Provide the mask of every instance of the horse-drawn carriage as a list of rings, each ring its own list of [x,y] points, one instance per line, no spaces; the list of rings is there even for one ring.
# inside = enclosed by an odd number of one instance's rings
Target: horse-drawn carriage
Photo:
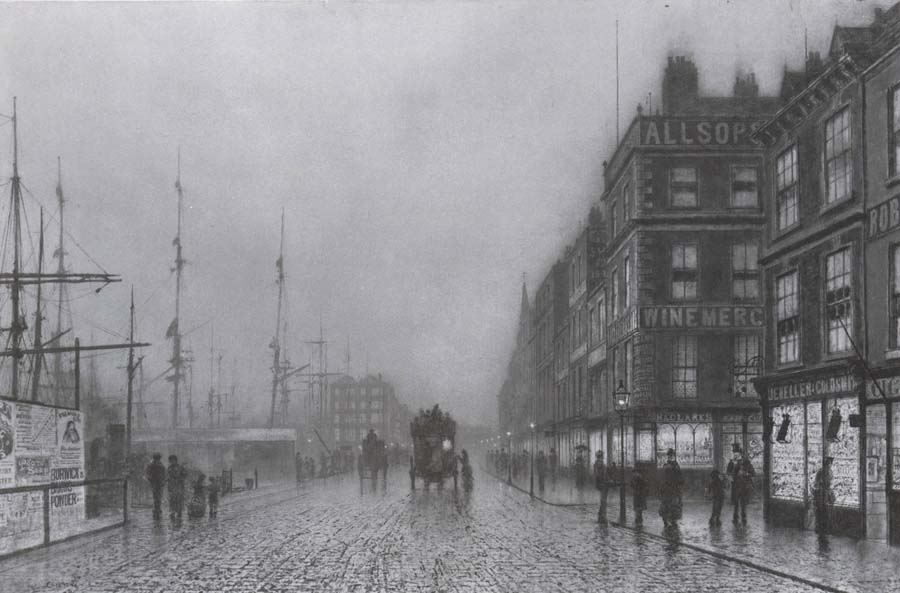
[[[437,404],[429,411],[421,411],[411,424],[411,434],[413,445],[413,454],[410,459],[410,470],[411,486],[414,490],[416,477],[423,479],[426,488],[433,482],[442,487],[444,478],[452,477],[456,488],[457,469],[456,458],[454,451],[456,424],[449,414],[441,411]]]
[[[362,449],[357,462],[361,486],[366,479],[371,479],[373,488],[377,483],[379,473],[382,473],[383,484],[386,486],[388,465],[388,452],[384,441],[378,438],[374,430],[370,429],[366,437],[362,442]]]

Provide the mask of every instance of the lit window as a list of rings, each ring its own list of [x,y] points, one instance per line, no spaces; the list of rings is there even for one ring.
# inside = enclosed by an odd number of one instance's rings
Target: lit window
[[[795,362],[799,359],[799,296],[798,275],[796,271],[778,277],[776,281],[776,325],[778,360],[779,364]]]
[[[693,399],[697,397],[697,341],[696,336],[676,336],[673,341],[673,396],[678,399]]]
[[[698,192],[697,173],[697,168],[681,167],[676,167],[671,170],[670,177],[670,188],[671,202],[673,207],[682,208],[689,208],[696,207],[698,202],[697,197]]]
[[[783,152],[776,158],[776,182],[778,229],[785,229],[797,223],[798,219],[798,167],[797,148],[795,144]]]
[[[697,245],[693,243],[674,243],[672,247],[672,299],[677,300],[695,299],[697,295]]]
[[[732,206],[738,208],[758,208],[758,202],[757,168],[753,167],[734,167],[732,170]]]
[[[825,127],[825,165],[826,187],[826,203],[832,203],[850,196],[852,170],[851,147],[850,111],[846,107],[827,120]]]
[[[828,256],[826,262],[826,315],[828,331],[828,353],[849,351],[850,347],[850,337],[852,324],[851,309],[851,280],[852,268],[851,249],[848,247]]]
[[[758,259],[758,246],[752,242],[742,242],[732,245],[732,286],[733,298],[740,301],[755,300],[759,298]]]

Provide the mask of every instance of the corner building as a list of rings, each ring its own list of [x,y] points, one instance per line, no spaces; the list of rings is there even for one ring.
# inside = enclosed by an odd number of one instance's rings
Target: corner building
[[[651,473],[665,462],[667,449],[673,448],[693,490],[699,489],[713,467],[723,468],[736,445],[749,452],[758,467],[762,467],[762,425],[758,399],[750,379],[757,374],[764,322],[758,260],[764,221],[759,188],[763,149],[751,135],[776,108],[778,99],[759,97],[754,75],[736,78],[732,97],[700,97],[697,67],[685,57],[669,58],[663,82],[662,114],[646,115],[639,109],[605,169],[605,191],[601,199],[608,240],[605,252],[607,374],[609,398],[621,383],[632,395],[624,419],[624,435],[620,435],[620,419],[614,411],[607,412],[606,448],[610,459],[618,464],[623,440],[626,467],[643,466]]]

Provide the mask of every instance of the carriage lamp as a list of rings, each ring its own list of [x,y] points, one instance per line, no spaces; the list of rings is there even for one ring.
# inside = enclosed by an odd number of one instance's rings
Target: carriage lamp
[[[788,443],[787,438],[791,423],[790,414],[783,414],[781,424],[779,428],[778,432],[776,436],[776,442],[781,443]]]
[[[826,433],[826,440],[833,442],[837,441],[841,426],[842,420],[842,416],[840,411],[836,406],[832,411],[829,421]]]

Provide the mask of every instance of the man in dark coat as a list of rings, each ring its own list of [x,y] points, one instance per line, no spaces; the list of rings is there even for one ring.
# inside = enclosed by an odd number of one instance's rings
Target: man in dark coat
[[[166,470],[161,461],[161,453],[153,453],[151,464],[148,464],[145,470],[145,477],[150,484],[153,500],[153,516],[154,520],[161,520],[161,500],[163,491],[166,481]]]
[[[817,533],[821,536],[829,535],[829,507],[834,504],[834,496],[831,486],[831,466],[833,461],[833,457],[826,457],[823,465],[817,472],[814,480],[813,495],[813,499],[815,515],[815,528]]]
[[[746,509],[753,492],[753,479],[755,471],[748,457],[745,454],[734,467],[733,474],[732,494],[734,503],[733,512],[733,523],[738,525],[738,517],[740,512],[741,523],[746,525],[747,521],[746,513]]]
[[[551,482],[554,488],[556,484],[558,476],[558,466],[559,458],[555,448],[551,447],[549,454],[549,466],[551,478]]]
[[[635,514],[635,527],[642,527],[642,516],[643,512],[647,507],[648,485],[646,479],[640,469],[636,467],[632,474],[630,483],[633,495],[633,507]]]
[[[593,465],[593,474],[596,488],[600,493],[600,506],[598,512],[598,522],[604,525],[607,521],[608,475],[607,474],[607,468],[604,462],[603,452],[598,450],[595,455],[595,461]]]
[[[666,529],[675,528],[682,515],[682,495],[684,480],[680,467],[676,460],[676,453],[674,449],[669,449],[667,453],[667,461],[663,468],[659,490],[661,502],[659,512]]]
[[[177,456],[171,454],[168,459],[169,463],[167,471],[167,484],[169,501],[170,517],[181,519],[183,511],[186,473],[184,467],[178,463]]]
[[[707,494],[711,499],[713,504],[712,511],[709,521],[709,526],[721,526],[721,521],[720,516],[724,501],[726,485],[723,476],[717,469],[713,469],[706,487]]]

